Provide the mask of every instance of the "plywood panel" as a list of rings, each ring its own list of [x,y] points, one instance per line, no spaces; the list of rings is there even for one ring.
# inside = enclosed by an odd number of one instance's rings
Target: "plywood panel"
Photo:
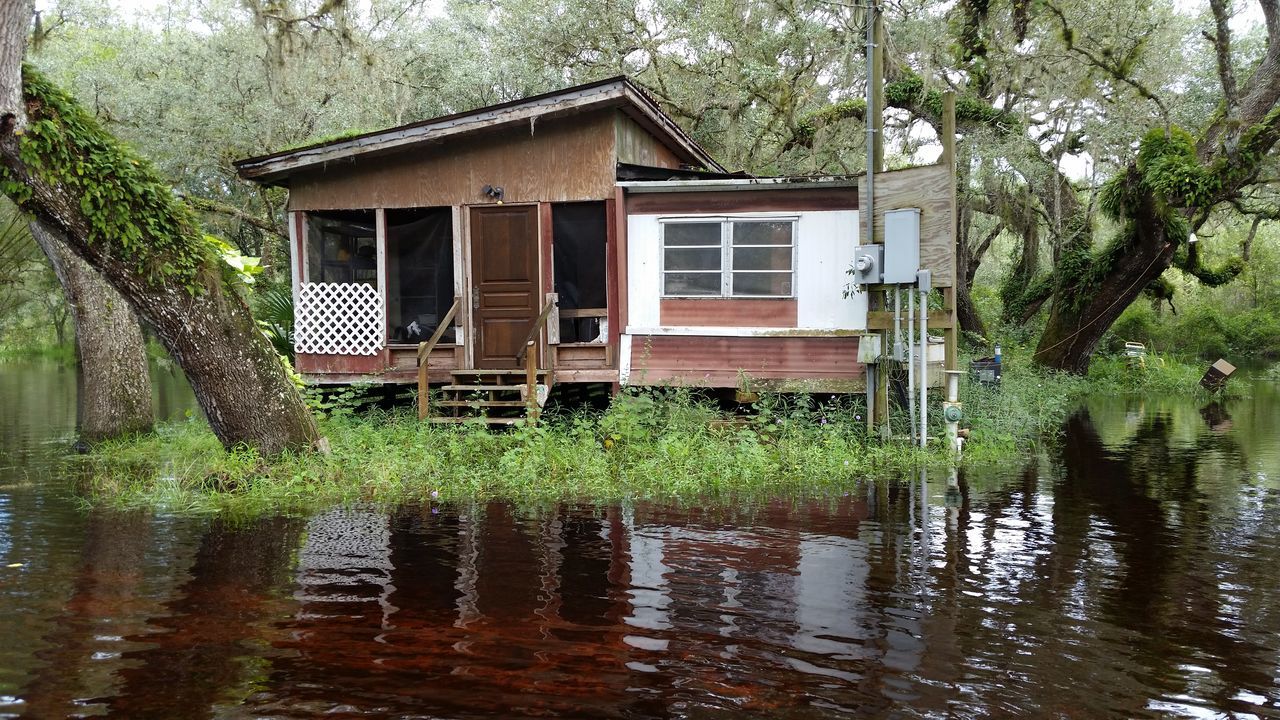
[[[741,190],[719,190],[702,192],[628,193],[627,212],[632,214],[764,212],[819,210],[857,210],[858,196],[855,187],[825,187],[810,188]]]
[[[667,168],[679,168],[681,163],[671,150],[629,117],[620,112],[616,112],[616,123],[617,162]]]
[[[854,251],[859,239],[859,211],[801,212],[798,222],[797,235],[798,241],[796,290],[798,302],[798,326],[806,328],[837,329],[856,329],[865,327],[867,299],[866,293],[857,293],[845,298],[845,291],[850,279],[847,271],[852,267]]]
[[[665,298],[660,301],[660,321],[663,326],[781,327],[797,327],[797,301],[792,299],[712,298]]]
[[[773,381],[820,381],[827,380],[862,381],[865,373],[864,366],[856,361],[859,337],[754,338],[677,336],[646,336],[633,338],[630,382],[639,385],[679,383],[711,387],[738,387],[741,372],[754,380]]]
[[[921,208],[920,231],[921,237],[920,258],[922,268],[932,271],[932,282],[935,287],[951,287],[955,282],[955,180],[953,170],[947,165],[932,165],[878,173],[875,177],[875,241],[883,241],[884,211],[909,208]],[[860,180],[859,195],[865,196],[865,177]]]
[[[660,323],[660,280],[659,222],[656,216],[639,216],[633,215],[628,217],[625,231],[627,298],[625,304],[627,326],[654,327]],[[634,199],[628,197],[628,204]]]
[[[493,202],[480,191],[485,184],[504,188],[506,203],[602,200],[613,197],[616,177],[614,111],[608,110],[569,118],[544,120],[535,125],[500,130],[401,154],[332,163],[323,169],[297,175],[291,180],[290,210],[420,207],[474,204]]]

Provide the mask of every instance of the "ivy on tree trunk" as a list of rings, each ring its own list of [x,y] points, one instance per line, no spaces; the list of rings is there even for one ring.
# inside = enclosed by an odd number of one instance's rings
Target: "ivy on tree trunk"
[[[201,231],[192,214],[151,166],[111,137],[70,97],[21,62],[30,14],[29,2],[0,3],[0,187],[25,211],[66,238],[68,248],[99,272],[147,321],[188,378],[212,428],[226,448],[244,444],[267,454],[313,448],[320,441],[315,423],[281,361],[259,329],[235,286],[234,274]]]

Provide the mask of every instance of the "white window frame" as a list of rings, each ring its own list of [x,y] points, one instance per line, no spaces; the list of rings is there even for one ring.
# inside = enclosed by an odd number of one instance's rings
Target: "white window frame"
[[[796,275],[798,244],[799,215],[717,215],[713,216],[684,216],[659,219],[659,289],[661,298],[715,298],[730,299],[737,298],[796,299]],[[733,290],[733,256],[732,229],[735,222],[760,222],[791,223],[791,241],[789,245],[744,245],[738,247],[749,248],[787,248],[791,251],[790,292],[785,295],[763,294],[735,294]],[[720,223],[720,294],[667,294],[665,278],[668,273],[696,273],[711,274],[718,271],[667,270],[665,234],[667,225],[691,223],[702,224]],[[750,273],[779,273],[787,271],[775,270],[743,270],[735,272]],[[709,248],[713,245],[699,246],[676,246],[672,248]]]

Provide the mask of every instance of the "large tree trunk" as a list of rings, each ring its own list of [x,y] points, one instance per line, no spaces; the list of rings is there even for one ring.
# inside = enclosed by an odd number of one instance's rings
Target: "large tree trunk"
[[[973,212],[966,208],[962,208],[959,220],[959,230],[956,251],[956,274],[959,281],[956,288],[956,296],[957,314],[961,330],[982,337],[986,337],[987,329],[973,302],[971,294],[975,276],[986,250],[990,244],[989,240],[975,251],[970,242]]]
[[[154,329],[161,341],[186,374],[213,430],[225,447],[246,444],[267,454],[313,448],[320,439],[313,418],[243,300],[228,283],[225,263],[204,238],[191,215],[152,168],[119,145],[74,101],[41,79],[25,75],[21,62],[31,13],[29,2],[9,0],[0,4],[0,160],[4,189],[23,209],[65,237],[69,248],[102,274]]]
[[[1077,374],[1087,373],[1092,355],[1109,328],[1150,283],[1160,276],[1172,264],[1175,247],[1157,227],[1158,223],[1152,221],[1131,248],[1119,258],[1097,286],[1092,288],[1068,287],[1059,289],[1054,296],[1049,317],[1032,360],[1040,365]]]
[[[30,229],[33,237],[49,259],[63,289],[74,322],[77,359],[77,425],[81,439],[90,443],[151,429],[154,421],[144,337],[136,317],[127,302],[88,264],[69,250],[63,241],[39,222],[30,222]]]

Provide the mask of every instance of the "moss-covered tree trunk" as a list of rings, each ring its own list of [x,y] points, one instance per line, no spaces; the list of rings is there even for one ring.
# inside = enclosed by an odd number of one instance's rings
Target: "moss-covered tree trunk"
[[[88,263],[72,253],[61,238],[38,222],[31,222],[31,234],[50,261],[63,289],[75,326],[77,366],[77,429],[82,440],[90,443],[127,434],[149,430],[154,422],[144,336],[132,308]]]
[[[0,181],[4,190],[21,208],[66,238],[68,248],[99,272],[147,321],[188,378],[214,432],[226,447],[244,444],[268,453],[313,448],[319,439],[315,423],[279,359],[255,323],[244,300],[233,289],[226,264],[202,234],[192,214],[151,167],[118,143],[67,95],[21,65],[31,13],[28,1],[0,2]]]

